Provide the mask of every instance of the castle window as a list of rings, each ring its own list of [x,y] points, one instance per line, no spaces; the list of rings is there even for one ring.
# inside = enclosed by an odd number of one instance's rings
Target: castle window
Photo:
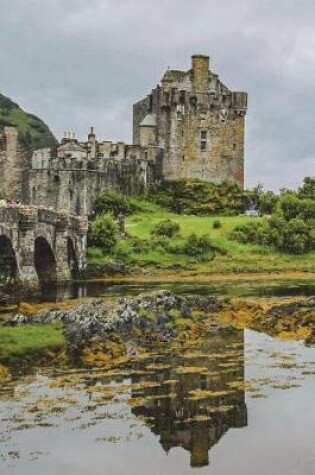
[[[235,152],[236,148],[236,143],[233,143],[233,149]]]
[[[207,132],[205,131],[201,131],[200,140],[200,147],[201,151],[205,151],[207,148]]]

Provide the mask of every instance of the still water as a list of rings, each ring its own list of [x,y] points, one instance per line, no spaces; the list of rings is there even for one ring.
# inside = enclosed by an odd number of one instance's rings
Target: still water
[[[40,370],[28,375],[21,375],[0,388],[0,473],[6,475],[78,475],[90,473],[94,475],[176,475],[195,474],[228,475],[313,475],[315,471],[315,348],[306,348],[302,342],[282,342],[260,333],[247,330],[223,329],[196,342],[151,348],[147,353],[119,361],[109,369],[96,368],[85,371],[78,368],[65,373],[53,368]]]
[[[148,292],[161,289],[168,290],[181,295],[192,294],[208,296],[208,295],[238,297],[271,297],[302,296],[311,296],[315,294],[315,284],[314,280],[304,280],[288,281],[284,280],[272,281],[251,281],[237,280],[229,281],[197,283],[193,281],[187,282],[155,283],[149,282],[145,283],[125,282],[111,282],[107,280],[97,280],[75,281],[54,286],[51,285],[47,288],[42,288],[40,292],[33,295],[26,296],[23,292],[20,295],[7,293],[0,295],[0,310],[5,309],[6,305],[13,305],[21,301],[27,301],[31,303],[44,302],[56,302],[69,299],[100,297],[134,296],[144,292]]]

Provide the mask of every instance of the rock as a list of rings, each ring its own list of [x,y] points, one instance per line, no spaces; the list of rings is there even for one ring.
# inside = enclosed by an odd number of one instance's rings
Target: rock
[[[34,323],[50,323],[59,321],[64,324],[67,340],[72,347],[79,346],[88,342],[96,336],[106,339],[116,334],[129,334],[133,327],[142,330],[151,331],[152,335],[157,334],[160,340],[168,341],[176,335],[177,329],[168,327],[174,325],[174,318],[189,318],[193,309],[198,309],[209,314],[219,305],[218,299],[198,297],[180,297],[173,294],[169,291],[157,291],[140,295],[136,297],[123,297],[108,303],[100,299],[87,303],[80,304],[75,308],[68,310],[39,311],[36,315],[29,317],[19,314],[11,319],[11,324]]]

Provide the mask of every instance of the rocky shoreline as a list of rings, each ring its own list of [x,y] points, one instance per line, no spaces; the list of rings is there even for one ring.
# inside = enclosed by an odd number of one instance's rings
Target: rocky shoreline
[[[64,327],[67,341],[70,346],[78,348],[88,344],[93,339],[97,337],[104,341],[118,335],[129,335],[136,331],[164,342],[170,341],[179,334],[180,330],[188,330],[207,318],[207,327],[216,328],[224,326],[216,321],[213,316],[222,306],[222,299],[211,297],[206,298],[195,296],[183,297],[175,295],[168,291],[157,291],[135,297],[114,299],[111,301],[100,299],[78,305],[72,309],[64,310],[43,310],[31,316],[20,313],[13,316],[8,323],[12,325],[31,324],[50,324],[60,322]]]
[[[49,325],[58,325],[65,338],[65,345],[61,350],[64,362],[74,357],[85,364],[103,364],[116,357],[133,356],[155,344],[175,344],[190,340],[191,345],[209,332],[216,332],[223,328],[247,328],[267,333],[274,336],[303,340],[308,344],[315,344],[315,298],[253,299],[188,296],[179,296],[169,291],[162,290],[131,297],[104,299],[97,299],[75,305],[71,308],[43,309],[32,315],[19,312],[7,320],[6,326],[26,327],[31,324],[47,325],[49,330]],[[58,352],[53,355],[58,360]]]

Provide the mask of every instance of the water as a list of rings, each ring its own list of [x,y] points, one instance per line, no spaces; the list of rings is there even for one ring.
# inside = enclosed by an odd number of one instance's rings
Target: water
[[[315,292],[315,284],[314,280],[306,280],[302,280],[288,281],[284,280],[274,281],[247,281],[239,280],[201,283],[189,282],[154,283],[114,282],[98,280],[78,281],[61,284],[57,286],[50,286],[42,289],[40,293],[35,295],[26,295],[22,293],[18,296],[14,295],[6,295],[0,299],[0,303],[4,311],[7,303],[11,306],[21,301],[26,301],[31,303],[46,302],[56,302],[71,299],[98,297],[134,296],[140,293],[163,289],[171,291],[181,295],[194,294],[208,296],[208,295],[242,297],[272,297],[276,296],[280,297],[293,296],[312,296]]]
[[[121,361],[107,370],[100,368],[86,371],[78,369],[63,374],[54,369],[39,370],[30,375],[20,376],[0,388],[0,473],[7,475],[78,475],[90,473],[94,475],[145,475],[226,474],[257,475],[313,475],[315,464],[314,404],[315,386],[315,348],[307,348],[300,342],[281,342],[259,332],[225,329],[191,344],[154,347],[146,354]]]

